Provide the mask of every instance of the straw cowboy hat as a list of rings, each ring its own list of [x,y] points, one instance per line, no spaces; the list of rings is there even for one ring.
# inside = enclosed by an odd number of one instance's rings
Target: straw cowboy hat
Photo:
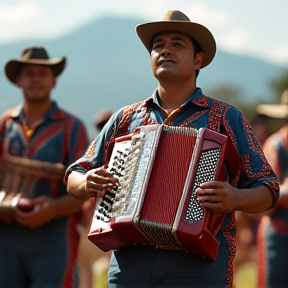
[[[12,60],[8,62],[7,63],[5,67],[6,76],[12,83],[16,84],[16,78],[19,72],[22,65],[25,64],[31,64],[46,65],[51,67],[55,76],[57,77],[63,70],[65,66],[66,60],[66,58],[64,57],[60,59],[50,59],[47,52],[46,52],[45,48],[41,47],[27,47],[29,48],[25,48],[19,60]]]
[[[166,31],[173,31],[183,33],[193,38],[200,46],[204,54],[204,60],[201,67],[202,68],[210,64],[214,57],[216,52],[216,45],[215,40],[211,32],[205,27],[197,23],[191,22],[189,18],[185,14],[180,11],[175,10],[171,10],[166,13],[162,21],[152,22],[141,24],[136,26],[136,31],[140,39],[149,52],[151,52],[152,44],[153,37],[158,33]]]
[[[275,118],[284,119],[288,119],[288,88],[285,90],[284,90],[281,96],[280,104],[259,104],[256,108],[256,112],[259,114],[264,115]]]

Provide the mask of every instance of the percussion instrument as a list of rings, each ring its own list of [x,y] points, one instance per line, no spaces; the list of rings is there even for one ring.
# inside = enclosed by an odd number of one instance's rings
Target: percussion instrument
[[[53,163],[20,157],[7,154],[2,154],[0,160],[0,217],[7,217],[12,219],[15,213],[13,207],[16,206],[23,211],[32,211],[34,207],[33,199],[30,199],[31,195],[30,194],[37,181],[41,180],[45,180],[56,184],[63,179],[65,171],[64,165],[60,163]]]

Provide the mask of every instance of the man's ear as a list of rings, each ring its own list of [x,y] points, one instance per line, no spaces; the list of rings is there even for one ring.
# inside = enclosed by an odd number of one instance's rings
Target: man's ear
[[[204,59],[204,53],[202,52],[200,52],[196,54],[195,61],[195,70],[200,70],[201,67]]]
[[[53,79],[53,88],[55,88],[57,83],[57,80],[55,76]]]

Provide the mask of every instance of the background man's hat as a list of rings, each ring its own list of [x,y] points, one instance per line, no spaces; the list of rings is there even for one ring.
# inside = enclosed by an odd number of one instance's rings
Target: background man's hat
[[[63,70],[65,66],[66,61],[65,57],[58,59],[50,59],[46,50],[42,47],[27,47],[29,48],[25,48],[19,60],[12,60],[8,62],[7,63],[5,67],[6,76],[11,82],[15,84],[16,82],[16,78],[22,65],[25,64],[33,64],[46,65],[51,67],[55,76],[57,77]]]
[[[152,41],[154,36],[160,32],[169,31],[181,32],[193,38],[200,46],[204,54],[204,59],[201,68],[202,68],[210,64],[214,57],[216,52],[216,45],[215,40],[211,32],[205,27],[200,24],[192,22],[190,20],[185,14],[180,11],[175,10],[171,10],[166,13],[164,17],[163,21],[152,22],[141,24],[136,26],[136,31],[140,39],[149,52],[151,52],[152,46]]]
[[[259,104],[256,108],[256,112],[261,115],[265,115],[273,118],[286,119],[288,119],[288,88],[285,90],[284,90],[281,96],[280,104]]]

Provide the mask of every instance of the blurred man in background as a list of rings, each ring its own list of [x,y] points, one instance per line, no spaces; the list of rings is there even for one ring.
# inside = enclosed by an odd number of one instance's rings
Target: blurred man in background
[[[286,262],[288,258],[288,252],[287,248],[288,242],[288,88],[283,91],[280,104],[262,104],[257,107],[258,113],[265,115],[271,118],[283,119],[283,126],[266,140],[263,146],[263,150],[268,161],[279,178],[280,182],[280,200],[278,205],[262,216],[259,226],[258,235],[258,243],[257,247],[258,255],[258,288],[279,288],[288,287],[288,276]]]
[[[2,196],[0,207],[0,271],[0,288],[68,288],[77,287],[77,280],[75,263],[79,237],[76,228],[83,202],[74,199],[69,195],[63,182],[63,173],[68,166],[81,156],[87,147],[87,136],[85,127],[80,120],[59,107],[56,102],[51,99],[51,92],[56,85],[57,79],[65,67],[66,59],[50,59],[45,48],[41,47],[27,47],[19,60],[11,60],[5,65],[6,77],[23,92],[23,103],[17,107],[9,109],[0,119],[0,154],[2,161],[0,181]],[[17,203],[22,198],[30,204],[29,212]],[[49,173],[54,176],[58,170],[58,181],[54,181]],[[1,205],[4,212],[10,210],[10,216],[1,214]],[[29,182],[30,188],[24,193],[24,187]],[[11,205],[3,205],[12,199]],[[47,174],[47,166],[50,172]]]

